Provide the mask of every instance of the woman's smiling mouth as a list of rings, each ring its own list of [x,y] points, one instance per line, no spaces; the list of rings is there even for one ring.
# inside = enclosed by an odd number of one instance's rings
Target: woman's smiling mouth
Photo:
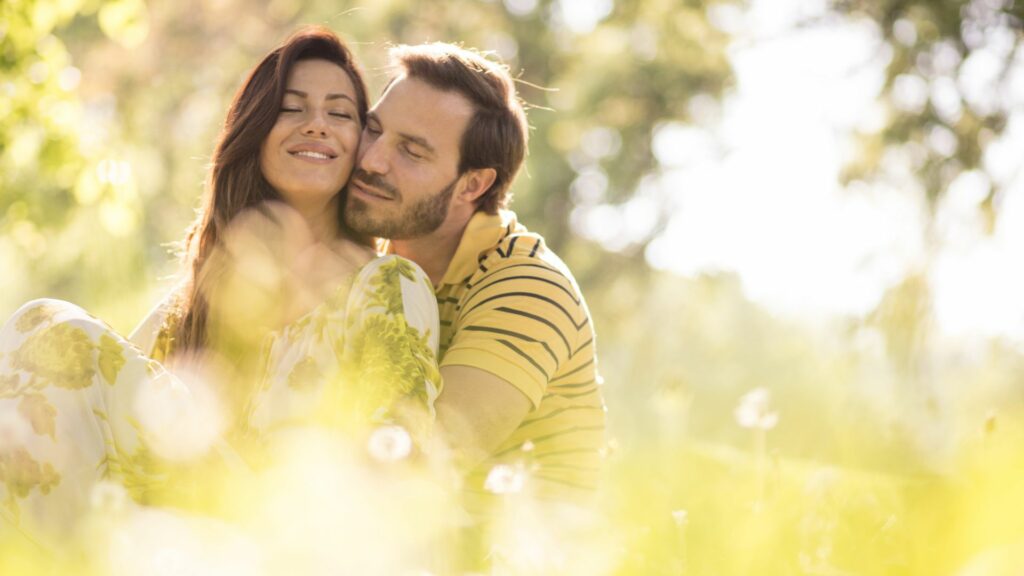
[[[319,162],[330,161],[338,157],[337,153],[328,146],[320,144],[308,143],[290,148],[287,152],[292,156],[312,160]]]

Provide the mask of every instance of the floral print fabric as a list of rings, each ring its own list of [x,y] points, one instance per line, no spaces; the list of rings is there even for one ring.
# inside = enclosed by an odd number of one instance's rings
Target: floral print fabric
[[[138,503],[147,503],[147,496],[168,483],[182,463],[211,458],[236,433],[258,439],[286,427],[311,424],[355,427],[390,422],[408,408],[424,416],[410,421],[413,438],[426,433],[441,383],[436,360],[438,332],[437,305],[429,278],[414,264],[396,256],[375,259],[326,301],[285,328],[269,336],[260,361],[264,368],[232,432],[222,439],[183,445],[179,438],[211,425],[200,393],[152,357],[153,350],[143,350],[76,305],[57,300],[35,300],[24,305],[0,328],[0,534],[9,528],[30,535],[62,536],[71,531],[101,482],[116,482]],[[156,335],[144,335],[139,341],[160,342]]]

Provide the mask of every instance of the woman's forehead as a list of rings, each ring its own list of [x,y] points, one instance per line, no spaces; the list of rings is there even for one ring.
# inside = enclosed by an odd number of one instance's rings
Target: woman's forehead
[[[292,65],[286,84],[288,89],[305,93],[306,95],[343,94],[352,98],[355,92],[354,84],[346,71],[335,63],[320,59],[300,60]]]

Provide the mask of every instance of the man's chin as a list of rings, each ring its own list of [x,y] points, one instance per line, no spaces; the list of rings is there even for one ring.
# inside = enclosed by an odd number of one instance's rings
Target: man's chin
[[[383,237],[381,232],[386,232],[380,224],[372,221],[369,215],[369,207],[367,203],[361,199],[348,195],[343,213],[345,224],[353,231],[364,236]]]

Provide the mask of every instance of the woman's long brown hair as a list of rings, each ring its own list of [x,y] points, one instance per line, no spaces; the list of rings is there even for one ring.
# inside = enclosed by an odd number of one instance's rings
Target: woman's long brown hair
[[[162,331],[172,341],[166,342],[164,352],[202,349],[206,345],[209,304],[203,292],[205,265],[220,241],[229,222],[242,211],[270,200],[282,200],[282,196],[264,179],[259,160],[262,143],[276,123],[290,71],[296,61],[318,59],[333,62],[347,72],[355,88],[361,125],[365,125],[368,103],[365,83],[349,49],[332,31],[322,27],[307,27],[299,30],[266,56],[251,72],[232,100],[212,158],[212,167],[200,212],[184,238],[183,266],[186,276]],[[338,221],[340,234],[368,246],[370,241],[353,233],[345,224],[341,214],[345,202],[339,202]]]

